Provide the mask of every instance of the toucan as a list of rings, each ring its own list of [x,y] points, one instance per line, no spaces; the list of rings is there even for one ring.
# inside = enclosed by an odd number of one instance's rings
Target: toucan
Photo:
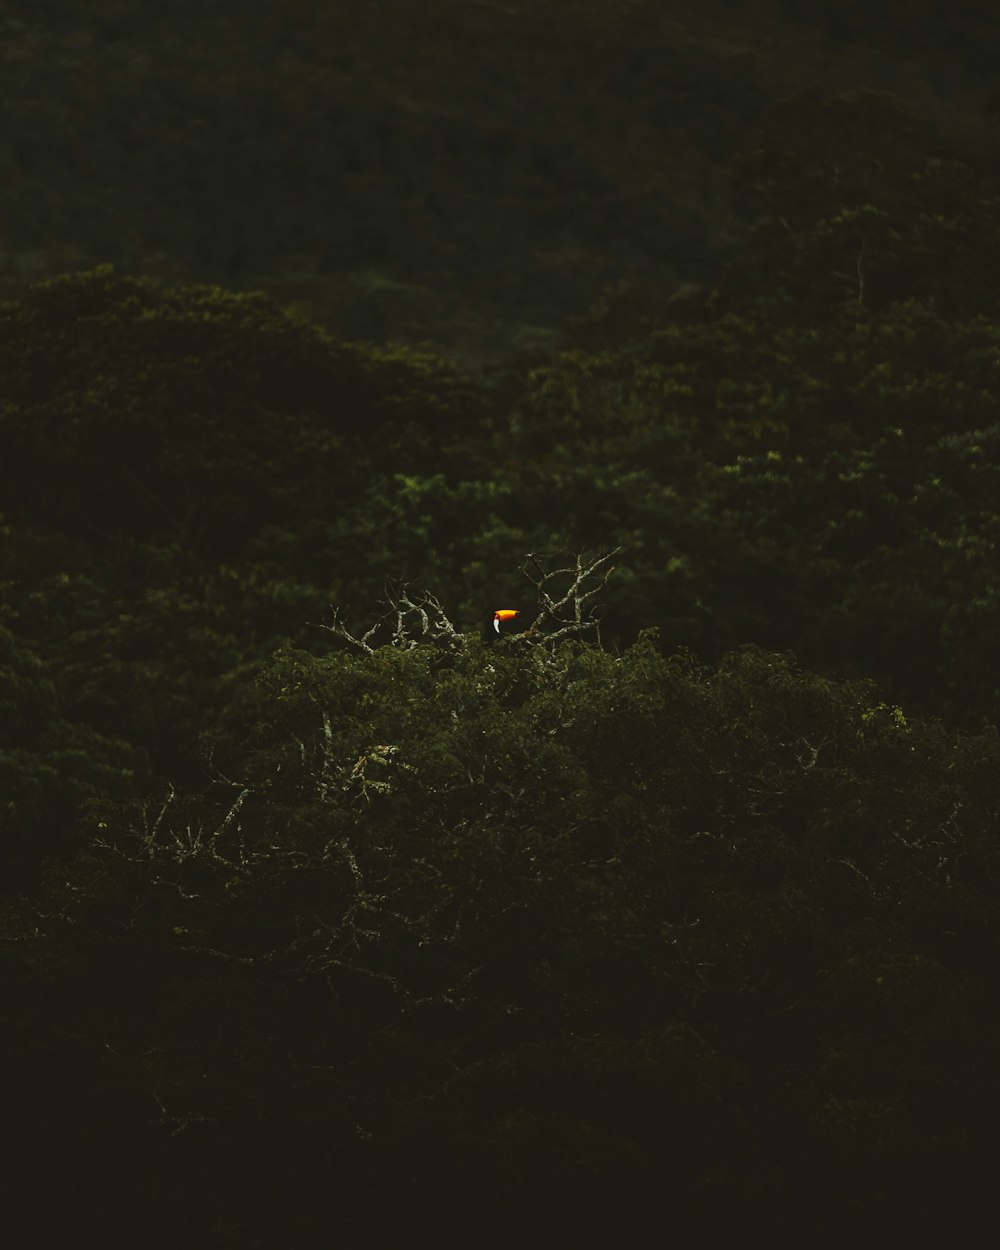
[[[527,614],[517,609],[500,609],[495,611],[489,616],[484,624],[483,635],[484,640],[491,642],[499,638],[525,632],[529,628],[530,624]]]

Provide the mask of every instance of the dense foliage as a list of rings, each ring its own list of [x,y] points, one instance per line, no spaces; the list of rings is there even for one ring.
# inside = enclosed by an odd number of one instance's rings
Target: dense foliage
[[[188,1244],[210,1226],[230,1245],[311,1244],[325,1227],[365,1236],[432,1227],[454,1237],[468,1220],[508,1233],[542,1218],[563,1235],[640,1220],[664,1208],[705,1228],[793,1234],[834,1224],[934,1218],[943,1186],[952,1200],[988,1182],[983,1148],[1000,1105],[995,1077],[1000,743],[909,720],[864,683],[838,684],[799,671],[789,659],[748,648],[710,672],[684,654],[665,659],[650,633],[617,658],[584,643],[380,647],[368,656],[281,648],[206,739],[216,779],[197,795],[161,787],[141,804],[91,804],[87,846],[69,871],[53,869],[35,909],[9,908],[4,919],[13,957],[30,941],[32,961],[12,960],[7,983],[21,1023],[6,1055],[31,1152],[62,1142],[74,1210],[113,1207],[125,1180],[135,1206],[168,1212],[167,1244]],[[55,1002],[63,1029],[49,1031]]]
[[[176,0],[161,10],[126,0],[7,0],[0,15],[0,73],[5,84],[5,124],[0,135],[0,288],[111,260],[123,272],[233,287],[266,287],[358,337],[440,342],[469,362],[493,361],[519,345],[551,342],[553,326],[622,274],[640,275],[656,288],[680,279],[710,281],[717,265],[741,249],[742,225],[756,210],[729,194],[727,168],[734,155],[754,147],[753,132],[769,103],[810,85],[834,92],[848,85],[893,90],[973,149],[995,150],[996,121],[982,111],[996,82],[997,8],[990,0],[914,5],[913,0],[840,0],[835,8],[809,0],[448,0],[216,0],[212,5]],[[889,127],[876,155],[891,154],[898,135]]]
[[[881,94],[800,97],[733,169],[757,215],[745,247],[714,288],[684,288],[661,300],[625,281],[565,325],[559,351],[518,356],[476,381],[430,350],[350,341],[253,292],[159,284],[102,267],[61,275],[0,306],[0,780],[4,1100],[21,1163],[4,1178],[10,1195],[31,1194],[36,1231],[52,1244],[63,1219],[151,1245],[310,1246],[402,1233],[481,1243],[475,1225],[509,1241],[528,1227],[564,1240],[656,1216],[727,1236],[947,1230],[985,1210],[997,1084],[1000,701],[998,532],[1000,318],[980,269],[997,258],[995,180]],[[533,607],[565,553],[617,550],[597,634],[556,638],[551,619],[510,638],[479,634],[495,607]],[[367,635],[366,623],[404,601],[407,586],[432,590],[446,629]],[[847,158],[870,135],[878,178]]]

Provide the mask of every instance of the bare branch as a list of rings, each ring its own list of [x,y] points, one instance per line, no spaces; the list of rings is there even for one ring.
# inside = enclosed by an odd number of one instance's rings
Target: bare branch
[[[599,623],[594,601],[604,588],[615,568],[609,562],[624,549],[618,548],[588,560],[582,553],[576,556],[574,563],[555,569],[546,569],[540,556],[530,552],[521,570],[535,589],[539,611],[528,630],[510,640],[549,643],[594,631],[599,641]],[[331,606],[333,624],[317,626],[366,654],[372,654],[382,641],[398,649],[409,650],[425,643],[449,649],[465,648],[467,639],[450,620],[438,598],[429,592],[413,596],[405,583],[386,586],[385,613],[359,637],[346,628],[338,608]]]
[[[614,565],[604,567],[624,549],[620,547],[587,561],[582,554],[578,554],[573,565],[546,571],[539,556],[529,553],[521,572],[535,588],[540,610],[527,633],[529,638],[544,627],[546,642],[558,641],[565,637],[581,635],[591,630],[599,631],[599,618],[594,615],[590,601],[602,591],[614,570]]]
[[[439,644],[452,642],[462,645],[462,636],[450,620],[437,597],[428,592],[413,598],[406,584],[395,585],[390,583],[386,589],[385,605],[387,610],[360,638],[351,633],[342,620],[339,609],[331,605],[333,624],[318,626],[369,655],[374,653],[373,641],[381,631],[389,630],[388,644],[399,649],[409,650],[423,643]]]
[[[333,634],[368,654],[374,653],[374,648],[370,645],[370,641],[377,632],[383,622],[379,621],[358,638],[349,631],[341,619],[339,608],[331,605],[333,616],[332,624],[328,625],[318,624],[317,627]]]

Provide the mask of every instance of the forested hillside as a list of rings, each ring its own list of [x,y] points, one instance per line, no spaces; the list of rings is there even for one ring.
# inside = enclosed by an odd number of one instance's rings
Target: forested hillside
[[[665,1238],[958,1238],[989,1215],[1000,1088],[1000,660],[1000,341],[998,179],[982,130],[934,122],[886,91],[810,89],[775,101],[725,166],[740,209],[700,281],[635,281],[615,254],[600,297],[546,304],[547,334],[522,351],[507,319],[506,353],[463,353],[435,336],[362,335],[350,318],[310,317],[272,291],[143,273],[139,261],[88,239],[107,258],[25,286],[0,305],[0,1088],[15,1159],[1,1180],[9,1224],[27,1215],[36,1245],[101,1234],[103,1244],[178,1248],[433,1244],[632,1244],[653,1219]],[[536,21],[514,3],[467,6],[483,24]],[[123,54],[131,29],[125,4],[95,6]],[[52,21],[45,39],[85,44],[80,30]],[[496,609],[519,610],[515,632],[492,627]],[[292,219],[265,223],[289,240],[306,230]],[[639,3],[622,20],[654,22]]]
[[[731,162],[757,144],[769,105],[802,91],[889,90],[968,151],[989,157],[997,147],[996,88],[1000,14],[992,0],[952,0],[947,4],[894,0],[699,0],[263,0],[174,1],[160,8],[132,0],[6,0],[0,13],[0,72],[6,91],[0,143],[0,291],[17,292],[26,282],[111,261],[122,273],[267,291],[349,337],[432,343],[477,371],[518,350],[549,349],[558,323],[588,305],[605,285],[628,277],[655,295],[682,281],[714,283],[720,266],[736,254],[755,207],[730,188]],[[892,158],[892,136],[867,133],[866,148]]]

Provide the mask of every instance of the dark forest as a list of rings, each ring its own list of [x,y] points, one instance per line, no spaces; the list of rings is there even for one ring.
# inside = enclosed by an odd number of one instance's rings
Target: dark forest
[[[153,1250],[600,1244],[761,1238],[787,1245],[964,1238],[992,1212],[1000,1086],[1000,20],[993,4],[507,0],[221,0],[214,4],[19,0],[0,14],[0,866],[0,1085],[9,1152],[0,1194],[18,1248],[84,1240]]]

